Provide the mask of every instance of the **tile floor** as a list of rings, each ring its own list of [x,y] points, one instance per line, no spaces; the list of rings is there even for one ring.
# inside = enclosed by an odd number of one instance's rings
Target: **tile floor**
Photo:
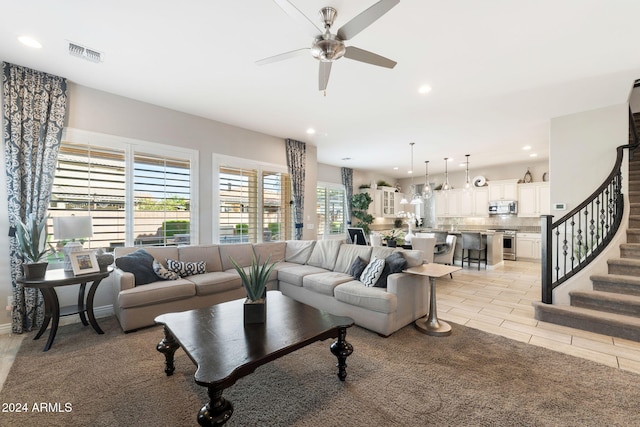
[[[466,268],[453,274],[453,279],[445,277],[437,280],[437,306],[439,319],[444,320],[504,336],[509,338],[587,359],[613,367],[640,374],[640,343],[538,321],[534,317],[534,311],[531,302],[540,300],[540,264],[521,261],[504,261],[504,265],[491,270]],[[16,335],[0,335],[0,390],[24,336]]]

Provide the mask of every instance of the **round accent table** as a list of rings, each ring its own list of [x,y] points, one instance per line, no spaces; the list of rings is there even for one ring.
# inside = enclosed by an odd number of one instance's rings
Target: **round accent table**
[[[89,323],[98,334],[105,334],[96,321],[93,309],[93,302],[96,291],[101,281],[110,275],[113,270],[110,266],[107,271],[103,271],[80,275],[75,275],[70,271],[59,269],[47,271],[44,278],[27,280],[23,277],[16,281],[26,287],[39,289],[43,296],[45,304],[45,317],[43,323],[34,340],[40,339],[51,321],[51,326],[49,337],[43,351],[48,351],[51,347],[56,335],[60,316],[79,314],[83,325],[87,326]],[[55,288],[59,286],[66,286],[80,284],[77,305],[68,306],[60,308],[59,301]],[[87,283],[91,284],[85,300],[85,291]]]

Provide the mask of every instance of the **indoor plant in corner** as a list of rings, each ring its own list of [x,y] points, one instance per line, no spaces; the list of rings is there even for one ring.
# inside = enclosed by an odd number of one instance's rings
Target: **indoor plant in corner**
[[[244,305],[244,324],[265,323],[266,319],[266,289],[269,278],[272,272],[275,267],[276,263],[270,263],[270,256],[265,263],[260,263],[260,258],[252,257],[252,261],[247,273],[245,269],[237,264],[231,257],[230,260],[240,276],[247,295]]]
[[[22,266],[25,279],[30,280],[43,278],[46,272],[48,264],[46,257],[52,251],[48,247],[47,239],[48,235],[46,227],[47,216],[42,221],[38,222],[35,213],[31,213],[27,215],[26,222],[19,221],[16,228],[16,238],[24,260]]]

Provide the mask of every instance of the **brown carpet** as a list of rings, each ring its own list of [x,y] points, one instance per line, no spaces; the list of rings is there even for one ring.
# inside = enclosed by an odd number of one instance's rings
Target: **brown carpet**
[[[443,338],[428,337],[408,326],[386,339],[360,328],[352,327],[347,336],[355,350],[348,360],[348,379],[342,384],[336,376],[335,358],[328,350],[329,342],[317,343],[263,366],[225,391],[224,396],[234,403],[235,412],[227,425],[236,426],[612,426],[640,425],[640,376],[577,358],[453,324],[453,335]],[[43,340],[25,339],[0,395],[4,410],[9,403],[27,404],[27,413],[0,413],[0,426],[197,426],[196,413],[207,400],[206,390],[193,382],[194,365],[180,349],[176,354],[176,373],[171,377],[164,376],[164,357],[154,349],[162,335],[161,327],[155,327],[128,334],[123,334],[113,317],[98,320],[107,334],[98,336],[91,328],[78,324],[61,327],[52,350],[42,353]],[[44,403],[57,412],[34,412],[33,406]]]

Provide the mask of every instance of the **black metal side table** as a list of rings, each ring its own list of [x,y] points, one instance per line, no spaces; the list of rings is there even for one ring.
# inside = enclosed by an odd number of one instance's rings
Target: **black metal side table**
[[[72,271],[52,270],[47,271],[44,278],[40,279],[27,280],[23,278],[16,280],[26,287],[39,289],[44,297],[45,307],[45,317],[43,323],[34,340],[40,339],[51,321],[51,327],[48,339],[43,351],[47,351],[51,348],[57,332],[60,316],[79,314],[83,325],[87,326],[89,323],[98,334],[104,334],[95,318],[93,304],[94,296],[101,281],[110,275],[113,270],[110,266],[106,271],[75,276]],[[55,288],[61,286],[75,285],[80,283],[77,305],[66,306],[61,308]],[[87,283],[91,284],[85,300],[85,291]]]

